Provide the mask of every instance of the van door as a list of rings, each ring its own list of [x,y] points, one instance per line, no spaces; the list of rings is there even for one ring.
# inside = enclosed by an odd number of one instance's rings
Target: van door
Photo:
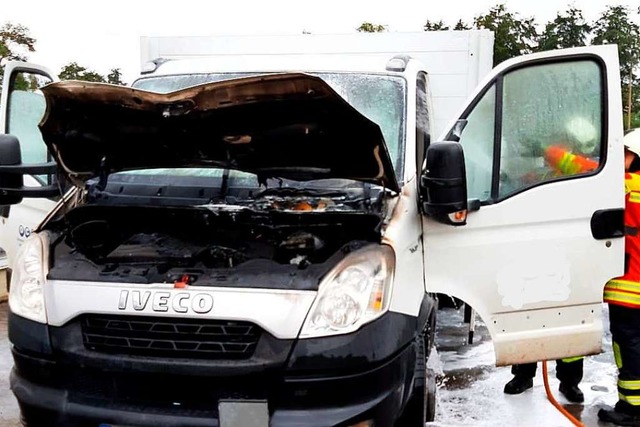
[[[23,164],[48,162],[49,157],[47,148],[42,139],[38,126],[45,110],[45,99],[39,89],[46,84],[60,80],[45,67],[29,63],[13,61],[6,64],[4,73],[0,103],[0,133],[11,134],[19,138]],[[22,203],[14,206],[0,206],[0,248],[6,252],[10,263],[14,257],[17,247],[45,217],[55,204],[54,200],[35,198],[25,198]],[[54,177],[44,175],[42,176],[24,176],[24,186],[42,186]]]
[[[622,225],[624,201],[621,94],[617,48],[612,45],[549,52],[522,57],[505,62],[495,69],[478,90],[456,124],[442,140],[459,141],[464,151],[469,205],[480,208],[468,213],[466,225],[454,227],[423,216],[426,291],[452,295],[470,304],[485,322],[492,336],[498,365],[512,364],[596,353],[601,352],[603,287],[607,280],[623,273],[624,244]]]

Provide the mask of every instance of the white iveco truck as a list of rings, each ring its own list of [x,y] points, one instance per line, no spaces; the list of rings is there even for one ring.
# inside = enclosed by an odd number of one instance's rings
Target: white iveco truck
[[[27,425],[200,426],[420,426],[433,417],[434,384],[424,365],[433,341],[436,293],[450,294],[473,306],[490,329],[499,365],[600,352],[602,285],[623,272],[623,156],[618,63],[615,45],[549,52],[510,60],[489,73],[439,139],[433,134],[437,116],[427,70],[448,65],[446,55],[425,64],[408,56],[333,58],[321,55],[278,57],[175,59],[155,62],[131,88],[80,82],[58,82],[39,87],[36,67],[11,68],[3,92],[3,117],[11,123],[14,112],[39,107],[45,111],[38,126],[55,166],[23,164],[20,139],[9,134],[0,136],[0,205],[16,205],[25,197],[55,196],[67,191],[25,241],[12,262],[9,331],[15,361],[10,382]],[[560,145],[591,159],[598,166],[569,175],[554,174],[545,156],[548,147]],[[23,175],[36,176],[44,185],[23,186]]]

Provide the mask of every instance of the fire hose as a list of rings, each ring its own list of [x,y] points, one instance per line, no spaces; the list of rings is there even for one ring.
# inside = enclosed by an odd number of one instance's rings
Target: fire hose
[[[571,414],[561,405],[557,401],[552,394],[550,388],[548,379],[547,362],[543,360],[542,364],[543,370],[543,379],[546,393],[548,399],[554,407],[566,417],[570,422],[576,426],[581,427],[585,427],[585,425],[578,420]]]

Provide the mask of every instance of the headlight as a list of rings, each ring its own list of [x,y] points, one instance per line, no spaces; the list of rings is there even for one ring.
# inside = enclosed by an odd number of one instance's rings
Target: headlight
[[[345,334],[355,331],[365,324],[379,317],[388,310],[395,265],[395,258],[393,250],[387,246],[371,245],[350,254],[341,261],[322,281],[319,286],[318,295],[311,309],[300,334],[300,338],[306,338]]]
[[[44,303],[43,286],[45,282],[45,276],[48,269],[48,247],[49,241],[47,232],[34,234],[25,241],[19,250],[14,263],[10,288],[9,303],[11,311],[16,315],[42,323],[47,323]]]

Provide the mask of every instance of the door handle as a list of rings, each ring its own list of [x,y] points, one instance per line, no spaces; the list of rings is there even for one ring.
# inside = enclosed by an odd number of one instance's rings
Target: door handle
[[[593,237],[598,240],[605,239],[622,237],[625,235],[624,218],[624,208],[617,208],[615,209],[610,209],[598,210],[594,212],[591,218],[590,224]]]

